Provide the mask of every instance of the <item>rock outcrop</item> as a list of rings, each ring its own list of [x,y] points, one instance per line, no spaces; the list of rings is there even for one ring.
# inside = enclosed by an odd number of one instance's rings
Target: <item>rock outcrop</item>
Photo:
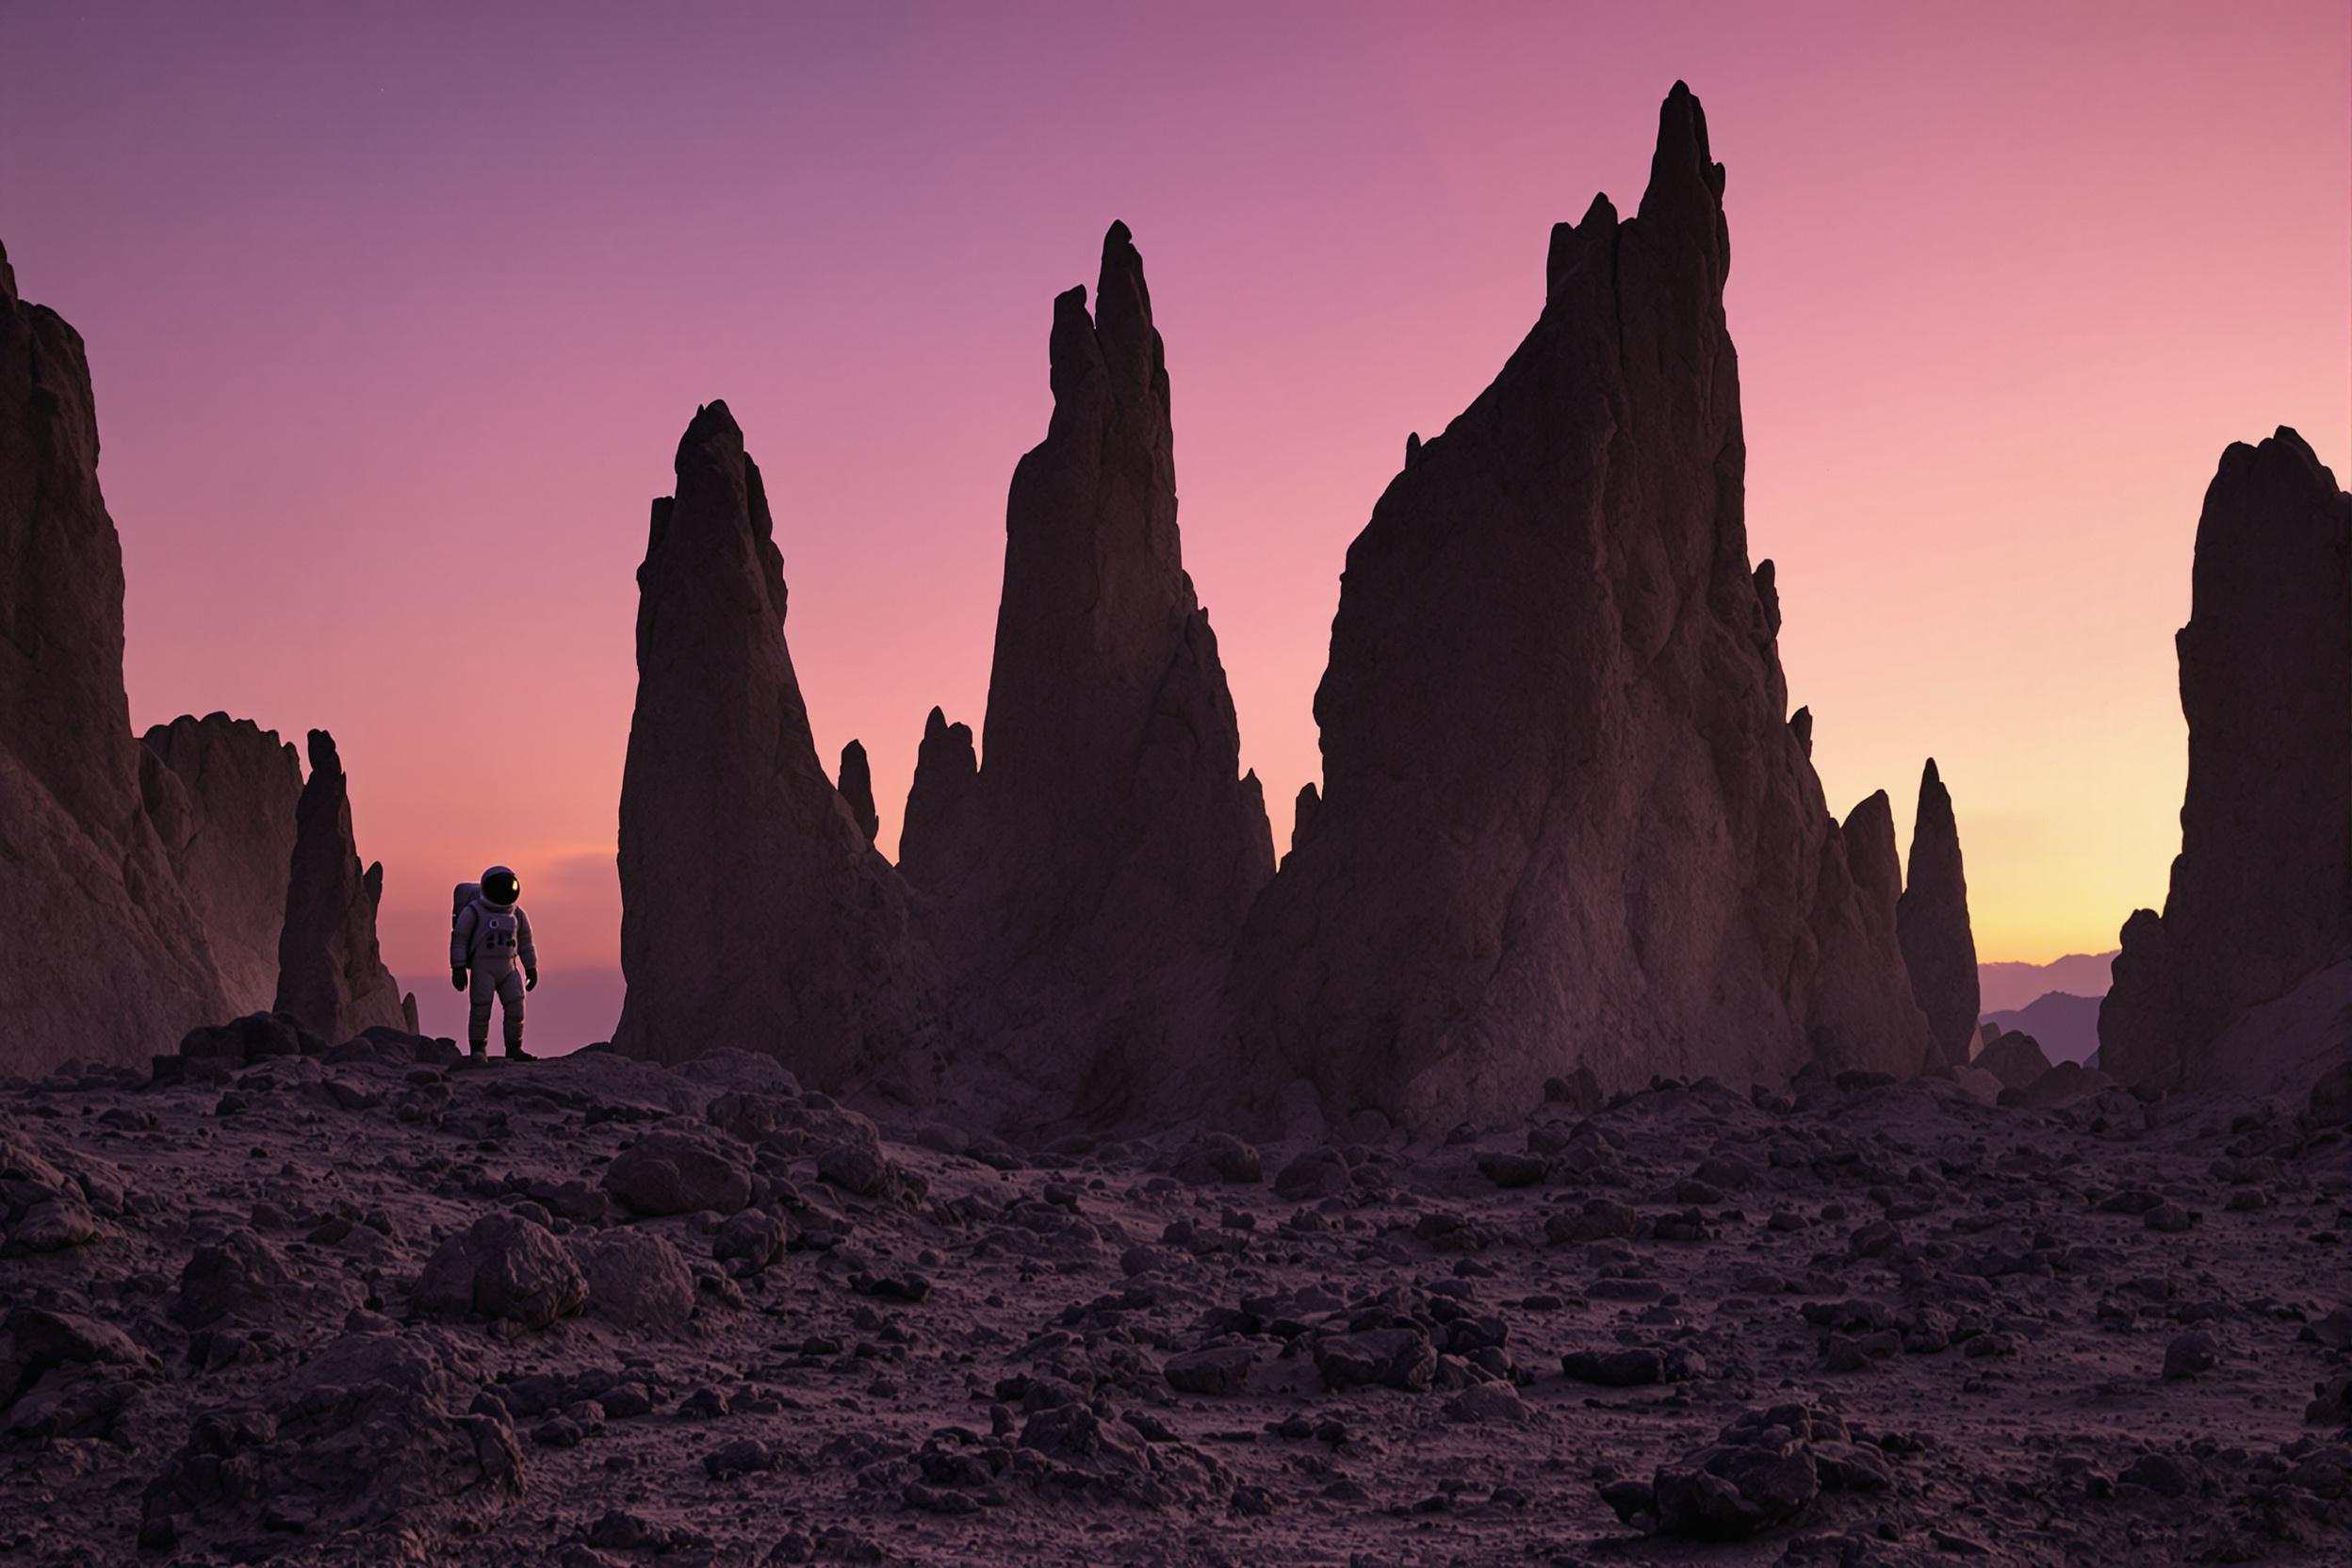
[[[1658,143],[1638,217],[1622,220],[1605,197],[1552,236],[1543,316],[1491,386],[1395,478],[1349,550],[1317,712],[1324,784],[1312,825],[1258,906],[1239,948],[1233,1004],[1247,1065],[1309,1082],[1330,1111],[1372,1108],[1424,1129],[1525,1111],[1548,1079],[1586,1067],[1611,1089],[1670,1072],[1781,1080],[1805,1064],[1915,1072],[1933,1049],[1905,974],[1884,887],[1865,899],[1786,703],[1775,585],[1747,556],[1739,373],[1721,302],[1729,259],[1722,190],[1699,102],[1678,84],[1662,107]]]
[[[292,1017],[328,1041],[341,1041],[377,1025],[414,1033],[417,1026],[414,997],[404,998],[380,954],[375,922],[384,889],[382,862],[363,867],[356,849],[347,780],[333,736],[315,728],[307,734],[310,776],[301,791],[278,953],[278,978],[274,1012]]]
[[[2180,840],[2164,911],[2136,910],[2127,922],[2099,1019],[2099,1067],[2123,1084],[2168,1087],[2212,1082],[2253,1088],[2303,1086],[2339,1060],[2352,1036],[2352,500],[2297,433],[2283,427],[2258,447],[2230,446],[2206,494],[2197,533],[2190,619],[2175,640],[2190,750]]]
[[[1210,625],[1181,559],[1168,376],[1139,256],[1123,223],[1104,237],[1093,314],[1082,286],[1054,300],[1049,367],[1054,406],[1046,438],[1019,462],[1008,495],[1004,574],[979,765],[961,822],[945,825],[962,785],[961,750],[936,712],[926,733],[902,854],[909,879],[938,896],[933,930],[978,1043],[1070,1111],[1098,1119],[1143,1102],[1168,1062],[1200,1056],[1223,1037],[1217,996],[1247,908],[1273,873],[1272,839],[1258,781],[1238,767],[1238,726]]]
[[[1915,820],[1906,883],[1898,908],[1898,935],[1914,994],[1947,1065],[1966,1064],[1976,1037],[1980,1004],[1979,981],[1959,838],[1951,798],[1932,757],[1925,764]]]
[[[923,956],[910,938],[906,892],[819,760],[784,634],[787,591],[760,473],[725,403],[699,408],[677,449],[675,496],[654,502],[636,628],[639,681],[620,801],[621,958],[629,988],[613,1044],[629,1054],[678,1062],[725,1045],[771,1053],[806,1080],[831,1089],[871,1081],[916,1061],[935,989]]]
[[[861,743],[853,739],[843,747],[837,787],[850,808],[854,819],[870,843],[876,839],[879,828],[878,811],[874,797],[869,760]]]
[[[89,368],[80,335],[51,309],[22,302],[5,253],[0,253],[0,1074],[36,1071],[68,1058],[139,1063],[194,1024],[223,1014],[224,1001],[202,920],[183,892],[146,802],[176,792],[177,784],[132,738],[123,681],[123,580],[120,543],[98,483],[99,439]]]
[[[899,868],[907,880],[922,888],[951,885],[964,873],[966,851],[977,841],[972,819],[977,808],[977,755],[972,733],[968,724],[949,724],[939,707],[930,710],[920,745],[901,830]]]
[[[182,790],[150,805],[175,873],[207,934],[228,1013],[240,1016],[271,1008],[277,990],[279,956],[303,774],[295,747],[252,722],[216,711],[201,719],[187,715],[146,730],[140,743],[175,776]],[[181,798],[188,805],[185,813],[171,808]]]

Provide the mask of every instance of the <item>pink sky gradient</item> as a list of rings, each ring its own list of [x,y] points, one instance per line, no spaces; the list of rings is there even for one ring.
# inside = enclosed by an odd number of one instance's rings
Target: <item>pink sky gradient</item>
[[[2218,6],[1296,7],[1292,8],[140,6],[13,8],[0,57],[0,230],[26,297],[57,306],[88,338],[106,451],[102,477],[128,559],[129,687],[137,725],[224,708],[287,734],[331,727],[351,770],[362,852],[387,863],[384,944],[403,974],[440,967],[449,884],[497,859],[517,867],[551,968],[615,961],[614,808],[633,690],[634,569],[677,438],[698,400],[727,399],[766,474],[792,591],[791,642],[827,765],[853,735],[868,746],[890,847],[926,709],[980,723],[1012,465],[1045,431],[1051,297],[1092,276],[1102,228],[1123,218],[1144,253],[1171,370],[1185,558],[1217,627],[1253,764],[1287,845],[1290,795],[1319,770],[1312,715],[1343,553],[1416,431],[1433,434],[1486,384],[1539,310],[1547,230],[1602,191],[1638,202],[1661,95],[1680,76],[1703,97],[1728,184],[1755,555],[1778,561],[1791,697],[1816,712],[1816,758],[1836,810],[1884,786],[1906,838],[1922,758],[1936,756],[1959,810],[1980,954],[2028,960],[2109,946],[2130,908],[2162,900],[2186,763],[2170,638],[2186,614],[2195,516],[2223,445],[2294,423],[2344,480],[2352,443],[2352,22],[2343,0]]]

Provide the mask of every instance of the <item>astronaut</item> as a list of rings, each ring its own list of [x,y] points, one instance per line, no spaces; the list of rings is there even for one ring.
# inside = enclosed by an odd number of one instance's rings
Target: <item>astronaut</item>
[[[529,918],[518,906],[519,878],[507,867],[494,866],[483,872],[480,883],[457,887],[450,941],[450,961],[453,988],[465,991],[470,983],[468,1034],[470,1052],[476,1060],[485,1059],[493,996],[502,1004],[505,1054],[510,1059],[524,1059],[525,992],[536,987],[539,975]]]

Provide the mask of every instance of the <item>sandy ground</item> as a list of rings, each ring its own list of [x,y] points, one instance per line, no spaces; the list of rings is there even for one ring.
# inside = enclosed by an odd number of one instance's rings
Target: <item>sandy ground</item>
[[[2049,1113],[1985,1106],[1947,1084],[1805,1086],[1792,1101],[1679,1084],[1430,1146],[1356,1125],[1353,1142],[1255,1150],[1197,1132],[1017,1149],[903,1112],[865,1117],[794,1088],[767,1060],[728,1053],[674,1072],[599,1054],[476,1069],[390,1039],[316,1054],[193,1063],[175,1087],[108,1070],[0,1090],[0,1562],[288,1561],[691,1565],[814,1562],[1245,1564],[2345,1561],[2352,1553],[2352,1282],[2344,1248],[2352,1142],[2277,1106],[2104,1097]]]

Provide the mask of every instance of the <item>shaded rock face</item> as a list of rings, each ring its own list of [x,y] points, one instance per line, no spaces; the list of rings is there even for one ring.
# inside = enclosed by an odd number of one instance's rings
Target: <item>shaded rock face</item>
[[[2283,427],[2259,446],[2230,445],[2206,495],[2197,534],[2190,621],[2176,637],[2190,754],[2180,841],[2163,914],[2139,910],[2127,922],[2099,1018],[2100,1069],[2128,1086],[2308,1081],[2339,1060],[2352,1030],[2352,501],[2296,433]]]
[[[928,714],[906,804],[900,842],[900,870],[908,881],[924,888],[950,884],[964,872],[966,853],[977,841],[972,821],[977,797],[977,757],[972,733],[968,724],[950,724],[939,708],[934,707]]]
[[[278,983],[273,1011],[292,1016],[323,1038],[339,1042],[375,1025],[416,1032],[414,998],[404,999],[380,954],[375,923],[384,887],[381,862],[363,868],[356,848],[347,780],[333,736],[314,728],[307,739],[311,773],[296,806],[296,828],[278,949]]]
[[[204,923],[182,891],[147,804],[151,793],[183,815],[175,780],[142,753],[131,734],[122,675],[123,580],[120,544],[97,481],[99,444],[91,383],[81,338],[56,312],[22,301],[5,253],[0,252],[0,1073],[37,1070],[70,1057],[132,1062],[224,1008]]]
[[[1055,299],[1049,352],[1054,408],[1046,438],[1019,462],[1007,503],[1005,564],[979,770],[965,783],[962,746],[935,712],[919,764],[903,857],[911,881],[940,895],[935,936],[979,1037],[1033,1085],[1073,1099],[1080,1115],[1107,1115],[1147,1098],[1161,1062],[1200,1054],[1220,1036],[1216,999],[1244,912],[1273,873],[1272,840],[1258,782],[1238,768],[1238,725],[1210,625],[1181,560],[1168,376],[1139,256],[1123,223],[1112,225],[1104,241],[1093,314],[1082,286]]]
[[[1922,777],[1908,865],[1908,879],[1898,906],[1898,933],[1912,989],[1946,1064],[1965,1064],[1975,1041],[1980,1007],[1979,981],[1958,832],[1951,799],[1933,759],[1928,759]]]
[[[878,813],[874,798],[869,760],[861,743],[852,739],[843,749],[837,786],[854,819],[870,843],[877,837],[879,826]]]
[[[654,502],[636,627],[639,683],[618,813],[623,963],[629,988],[613,1044],[627,1054],[680,1061],[724,1044],[774,1054],[808,1080],[835,1088],[869,1081],[911,1059],[925,1034],[932,978],[910,937],[906,891],[820,762],[785,639],[786,586],[760,471],[724,402],[699,408],[677,449],[675,496]]]
[[[1913,1072],[1930,1052],[1882,886],[1865,898],[1788,707],[1776,649],[1777,586],[1747,558],[1738,370],[1721,303],[1729,258],[1722,190],[1700,105],[1678,84],[1662,108],[1659,139],[1639,216],[1622,221],[1606,198],[1553,233],[1544,314],[1491,386],[1393,481],[1348,553],[1328,668],[1316,695],[1325,782],[1312,824],[1251,917],[1234,978],[1234,1015],[1250,1065],[1306,1079],[1337,1110],[1369,1106],[1423,1128],[1515,1111],[1539,1100],[1544,1080],[1583,1065],[1612,1088],[1665,1072],[1780,1079],[1805,1063]]]
[[[238,1015],[270,1009],[277,993],[279,954],[302,777],[295,747],[251,722],[216,711],[201,719],[187,715],[146,730],[140,743],[178,781],[186,813],[155,812],[171,861],[209,938],[226,1008]]]

